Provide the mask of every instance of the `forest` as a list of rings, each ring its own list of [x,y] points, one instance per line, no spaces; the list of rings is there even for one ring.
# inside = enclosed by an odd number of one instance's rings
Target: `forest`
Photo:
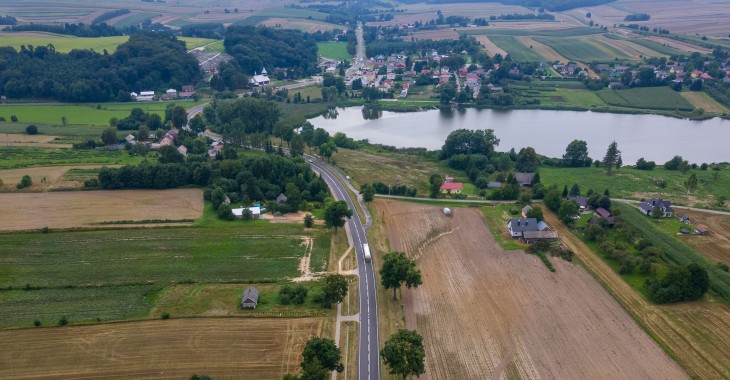
[[[287,78],[294,79],[313,74],[319,71],[317,65],[317,45],[303,33],[295,30],[280,30],[264,27],[242,26],[232,26],[227,29],[224,41],[225,51],[232,56],[243,71],[249,75],[260,71],[264,68],[272,72],[274,68],[287,68]]]
[[[67,54],[57,52],[51,44],[47,46],[23,46],[19,52],[10,47],[0,47],[0,94],[14,99],[23,98],[48,99],[71,102],[129,101],[129,93],[133,91],[152,90],[162,91],[168,88],[176,88],[198,81],[202,75],[195,58],[187,54],[184,42],[178,40],[172,36],[156,33],[131,35],[129,41],[119,46],[116,52],[112,54],[83,50],[73,50]]]

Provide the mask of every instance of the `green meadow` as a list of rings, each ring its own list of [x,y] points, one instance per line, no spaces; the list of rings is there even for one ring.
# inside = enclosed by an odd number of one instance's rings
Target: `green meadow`
[[[23,46],[44,46],[52,44],[57,51],[62,52],[68,52],[75,49],[92,49],[99,53],[106,49],[110,53],[114,52],[118,46],[128,40],[129,36],[96,37],[92,38],[69,36],[50,33],[34,32],[34,34],[44,34],[48,37],[36,37],[5,35],[0,36],[0,46],[10,46],[18,50]],[[202,38],[190,37],[177,37],[186,42],[186,48],[191,49],[205,45],[216,40]]]
[[[54,125],[62,125],[64,116],[67,125],[108,125],[110,118],[116,118],[120,119],[129,115],[132,108],[140,108],[147,112],[159,114],[164,117],[164,111],[169,102],[128,102],[124,103],[74,104],[4,104],[0,105],[0,115],[10,122],[12,114],[16,116],[19,122],[28,123],[36,123]],[[193,101],[186,100],[173,102],[187,108],[193,105]]]
[[[318,54],[323,57],[330,58],[342,61],[343,60],[349,60],[353,57],[347,51],[347,44],[343,42],[328,41],[330,42],[317,42]]]

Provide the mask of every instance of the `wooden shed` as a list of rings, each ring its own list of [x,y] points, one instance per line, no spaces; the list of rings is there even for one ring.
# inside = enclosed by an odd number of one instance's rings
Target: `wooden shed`
[[[256,308],[258,301],[259,293],[257,289],[250,285],[244,292],[242,297],[241,306],[243,308]]]

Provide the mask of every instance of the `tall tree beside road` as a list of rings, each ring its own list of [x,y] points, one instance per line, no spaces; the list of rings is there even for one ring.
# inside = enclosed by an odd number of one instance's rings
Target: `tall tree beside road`
[[[421,272],[416,267],[415,261],[406,257],[404,253],[398,252],[389,252],[384,257],[383,265],[380,271],[382,284],[387,289],[393,289],[394,300],[396,298],[396,290],[400,288],[404,283],[408,288],[417,287],[422,284]]]
[[[494,151],[495,146],[498,146],[500,141],[495,135],[493,129],[479,130],[458,129],[449,134],[442,148],[441,158],[446,159],[457,154],[482,154],[490,157]]]
[[[622,151],[618,150],[617,144],[614,140],[609,146],[602,162],[607,175],[611,175],[613,167],[616,166],[619,161],[620,155]]]
[[[186,125],[188,121],[187,113],[184,107],[180,106],[175,106],[172,111],[172,116],[171,120],[174,127],[179,129]]]
[[[325,282],[323,291],[324,293],[323,301],[325,307],[329,308],[332,304],[336,304],[342,302],[348,291],[348,283],[346,278],[343,275],[335,274],[326,276],[324,282]]]
[[[400,329],[386,341],[381,352],[381,356],[386,366],[389,367],[391,374],[397,374],[402,376],[403,380],[406,380],[408,376],[418,376],[425,373],[425,349],[423,343],[423,337],[414,330]]]
[[[353,216],[352,210],[350,210],[345,201],[337,201],[326,204],[324,212],[325,226],[328,228],[334,227],[336,232],[338,228],[344,226],[345,222],[345,217],[349,218]]]
[[[304,360],[300,364],[302,371],[301,376],[289,374],[284,376],[283,380],[324,380],[329,378],[329,372],[335,370],[340,372],[344,370],[344,366],[340,361],[341,354],[339,349],[333,340],[325,338],[316,337],[312,337],[306,344],[302,354]]]
[[[290,153],[292,157],[298,157],[303,155],[304,151],[304,140],[300,134],[294,133],[291,138],[290,145]]]
[[[102,132],[101,139],[104,144],[107,145],[115,144],[119,142],[119,139],[117,135],[117,130],[113,127],[109,127]]]

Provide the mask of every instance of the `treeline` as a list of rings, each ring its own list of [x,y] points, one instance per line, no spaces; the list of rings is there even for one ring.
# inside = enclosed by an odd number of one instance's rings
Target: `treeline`
[[[0,25],[15,25],[17,24],[17,20],[15,17],[8,15],[4,15],[6,16],[0,16]]]
[[[374,39],[366,44],[366,52],[367,56],[374,56],[381,54],[387,56],[394,53],[398,54],[403,53],[408,55],[415,54],[430,54],[431,50],[436,50],[440,54],[449,54],[453,52],[459,53],[465,51],[470,55],[474,55],[480,51],[480,46],[474,37],[468,36],[462,34],[459,39],[453,40],[430,40],[404,41],[400,40],[382,41]]]
[[[302,32],[294,30],[280,30],[264,27],[242,26],[232,26],[227,29],[224,41],[225,51],[232,56],[242,70],[250,75],[263,69],[272,70],[276,68],[286,68],[288,72],[287,78],[297,78],[310,75],[319,71],[317,65],[317,46],[313,41],[306,39]]]
[[[92,24],[99,24],[106,21],[116,17],[130,13],[130,9],[118,9],[120,10],[115,10],[106,12],[95,18],[92,22]]]
[[[635,14],[627,15],[624,19],[624,21],[630,21],[634,22],[639,21],[647,21],[652,17],[648,14],[644,13],[639,13],[641,14]]]
[[[78,24],[71,24],[67,23],[62,25],[36,24],[32,23],[31,24],[11,26],[3,29],[5,31],[18,32],[35,31],[44,32],[82,37],[99,37],[118,36],[123,35],[128,32],[132,29],[119,29],[104,23],[87,25],[82,23]]]
[[[490,16],[490,20],[494,21],[495,20],[508,20],[506,21],[513,20],[555,20],[555,16],[551,14],[547,13],[531,14],[532,13],[524,14],[519,14],[515,13],[513,14],[504,14],[497,16],[494,15]]]
[[[12,98],[25,98],[48,99],[71,102],[128,101],[130,92],[145,90],[164,90],[171,87],[176,88],[198,81],[201,76],[200,68],[195,58],[187,54],[185,43],[172,36],[156,33],[147,33],[130,36],[129,42],[121,44],[113,54],[102,54],[87,50],[74,50],[67,54],[56,51],[53,45],[35,47],[31,46],[22,46],[19,52],[10,47],[0,48],[0,61],[4,62],[0,69],[0,94]]]
[[[502,0],[498,1],[482,0],[426,0],[425,3],[434,4],[468,3],[499,2],[508,5],[517,5],[532,8],[543,8],[552,11],[561,11],[583,7],[597,6],[615,1],[616,0]],[[399,0],[403,3],[410,4],[425,2],[422,0]]]
[[[194,37],[216,39],[223,39],[225,35],[226,31],[225,26],[221,23],[203,23],[199,24],[194,24],[186,25],[182,26],[180,31],[182,36],[190,37]]]

